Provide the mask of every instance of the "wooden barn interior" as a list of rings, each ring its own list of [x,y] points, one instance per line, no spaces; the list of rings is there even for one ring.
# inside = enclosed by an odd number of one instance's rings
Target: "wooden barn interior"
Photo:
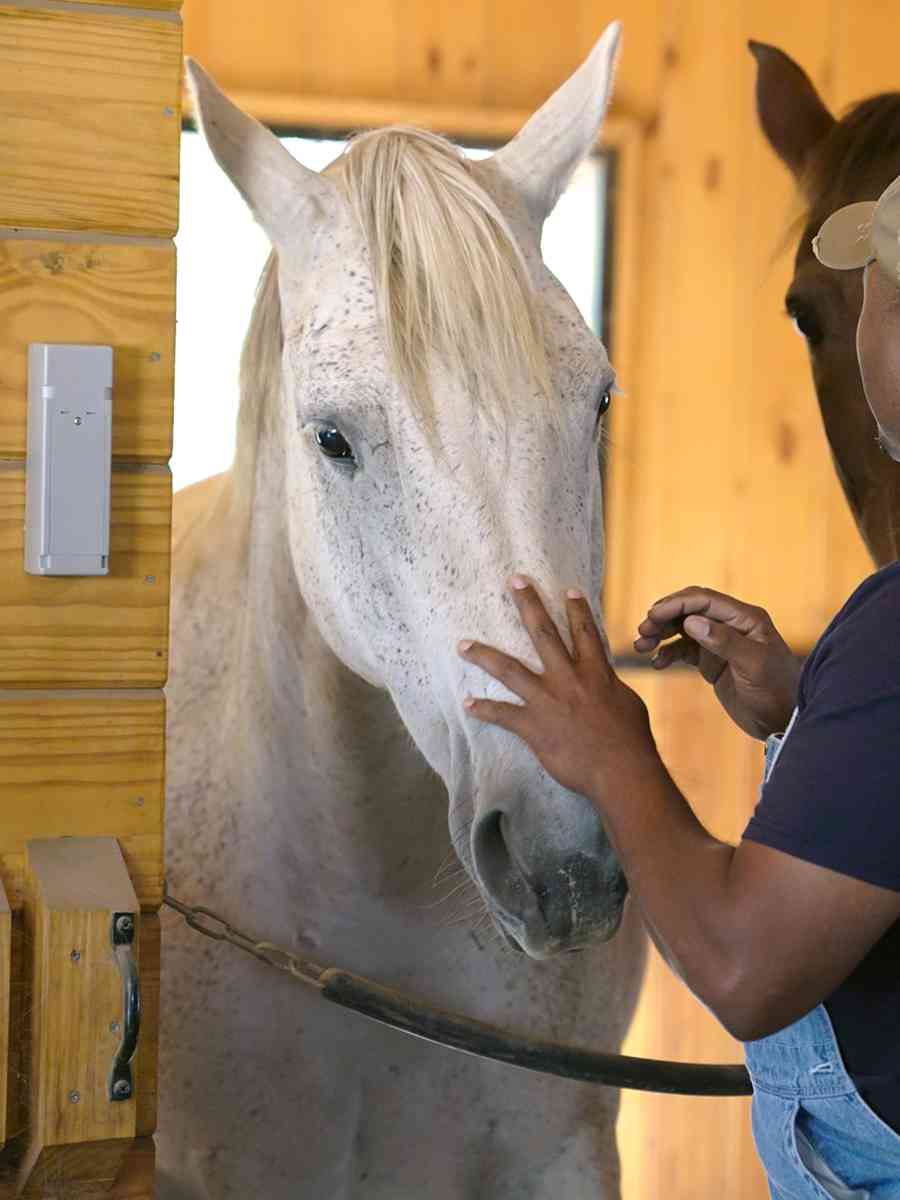
[[[657,675],[636,662],[631,647],[636,625],[654,599],[689,583],[708,585],[765,606],[795,651],[804,654],[871,565],[838,485],[815,399],[806,349],[783,311],[801,209],[791,178],[758,130],[749,39],[775,44],[802,63],[834,112],[866,96],[900,87],[895,0],[621,0],[338,0],[325,6],[305,0],[0,0],[0,107],[6,137],[0,179],[0,837],[0,965],[13,976],[0,1005],[0,1062],[10,1066],[0,1097],[0,1140],[21,1135],[24,1075],[42,1085],[66,1051],[49,1013],[31,1006],[31,1042],[22,1036],[27,991],[21,931],[53,937],[41,915],[48,865],[24,846],[32,838],[117,839],[140,907],[140,956],[148,978],[137,1108],[115,1130],[93,1126],[83,1110],[59,1146],[51,1113],[32,1127],[25,1195],[41,1196],[53,1171],[106,1183],[102,1195],[151,1197],[155,1121],[153,977],[158,979],[164,776],[163,692],[166,677],[171,445],[182,52],[195,57],[245,110],[283,130],[339,131],[402,120],[473,139],[503,141],[576,68],[610,19],[623,18],[624,43],[606,137],[618,160],[614,198],[610,352],[624,390],[611,411],[606,493],[607,560],[604,609],[623,675],[646,698],[665,760],[711,831],[736,841],[753,809],[762,768],[762,748],[730,727],[704,682],[687,671]],[[119,550],[114,580],[45,581],[22,573],[27,343],[47,340],[113,343],[119,356],[121,404],[113,428],[112,545]],[[750,1135],[749,1101],[624,1093],[619,1128],[625,1200],[760,1200],[768,1193]],[[690,1061],[739,1062],[742,1050],[653,955],[625,1053]]]

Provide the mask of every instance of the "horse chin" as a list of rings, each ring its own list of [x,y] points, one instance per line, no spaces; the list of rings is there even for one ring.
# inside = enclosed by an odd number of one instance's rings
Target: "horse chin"
[[[602,915],[596,914],[590,922],[574,924],[565,934],[553,929],[542,913],[519,920],[492,909],[492,916],[497,927],[509,948],[536,961],[548,960],[566,954],[577,953],[608,942],[614,938],[621,925],[624,913],[625,893],[620,900]]]

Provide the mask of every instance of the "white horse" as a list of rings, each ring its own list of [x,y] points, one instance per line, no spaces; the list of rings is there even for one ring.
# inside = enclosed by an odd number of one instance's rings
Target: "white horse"
[[[516,739],[466,718],[465,695],[503,691],[457,657],[457,640],[470,635],[534,658],[504,588],[511,570],[530,569],[548,598],[573,585],[596,597],[603,565],[597,439],[612,375],[605,351],[540,259],[540,226],[597,136],[609,95],[620,28],[611,26],[583,66],[504,149],[477,165],[437,136],[401,127],[363,135],[321,176],[298,165],[272,134],[233,106],[195,65],[190,69],[206,140],[273,243],[244,350],[238,448],[233,469],[180,495],[177,517],[169,747],[168,876],[173,894],[214,908],[256,935],[511,1030],[617,1050],[634,1008],[645,944],[620,868],[589,803],[555,785]],[[500,1065],[421,1042],[328,1004],[313,991],[226,946],[204,939],[166,916],[159,1149],[162,1197],[286,1200],[611,1200],[619,1194],[615,1092]],[[435,877],[450,855],[465,883],[457,896],[436,905]]]

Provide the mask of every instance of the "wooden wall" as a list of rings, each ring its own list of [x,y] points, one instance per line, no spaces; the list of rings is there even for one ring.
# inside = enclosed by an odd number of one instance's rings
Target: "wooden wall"
[[[624,17],[625,42],[612,112],[641,129],[641,185],[628,219],[639,231],[617,283],[629,300],[626,397],[617,401],[612,422],[607,613],[615,649],[627,654],[635,626],[653,599],[689,582],[718,587],[768,607],[795,649],[805,650],[869,567],[834,477],[816,406],[804,348],[782,311],[792,253],[778,253],[797,211],[790,181],[757,130],[753,98],[754,66],[746,39],[774,42],[804,63],[832,107],[899,85],[896,0],[630,0],[626,5],[604,0],[355,0],[325,6],[305,0],[185,0],[186,46],[230,92],[251,98],[262,118],[290,120],[304,114],[376,112],[416,104],[470,112],[477,124],[498,111],[535,108],[583,58],[608,20]],[[625,1098],[620,1126],[626,1200],[760,1200],[767,1192],[750,1143],[747,1102],[630,1095]],[[647,697],[667,760],[696,808],[717,834],[737,839],[754,804],[762,751],[729,727],[702,684],[688,674],[662,678],[630,669],[627,678]],[[654,958],[627,1049],[632,1053],[722,1061],[739,1059],[740,1049]]]
[[[175,233],[178,218],[181,52],[180,0],[0,1],[0,118],[4,143],[0,180],[0,879],[14,911],[9,1109],[0,1140],[10,1140],[0,1165],[0,1196],[11,1195],[9,1176],[38,1106],[52,1114],[68,1097],[42,1094],[26,1062],[39,1004],[28,999],[36,938],[21,914],[34,900],[25,851],[28,839],[96,836],[117,839],[141,910],[139,951],[145,1013],[135,1068],[135,1097],[120,1108],[136,1138],[113,1191],[102,1173],[89,1114],[108,1116],[104,1082],[79,1078],[77,1029],[70,1031],[71,1056],[56,1059],[71,1095],[85,1091],[78,1134],[55,1139],[93,1145],[50,1146],[22,1194],[57,1195],[61,1180],[87,1199],[100,1193],[142,1199],[152,1194],[156,1088],[155,1050],[159,981],[159,922],[163,865],[164,683],[167,675],[171,484],[167,463],[171,451],[175,312]],[[37,577],[23,572],[27,345],[33,341],[101,343],[114,347],[112,511],[108,577]]]

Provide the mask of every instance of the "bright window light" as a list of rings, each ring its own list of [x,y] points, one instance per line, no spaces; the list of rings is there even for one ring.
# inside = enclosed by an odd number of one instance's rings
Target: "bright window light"
[[[228,468],[233,457],[237,408],[240,351],[251,313],[256,285],[270,249],[267,238],[251,217],[243,201],[216,164],[202,137],[193,131],[182,134],[180,230],[177,236],[178,270],[174,453],[171,464],[176,490]],[[589,325],[600,333],[603,303],[606,160],[594,155],[581,166],[544,228],[542,247],[545,262],[569,292]],[[341,153],[344,141],[284,137],[284,144],[302,164],[319,171]],[[466,148],[472,158],[490,155],[490,149]]]

